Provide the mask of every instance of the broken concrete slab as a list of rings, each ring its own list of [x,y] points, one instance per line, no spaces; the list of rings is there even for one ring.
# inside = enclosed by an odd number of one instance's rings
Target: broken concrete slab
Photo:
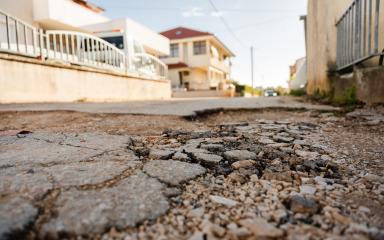
[[[61,143],[64,145],[68,145],[72,146],[92,149],[99,150],[108,151],[121,149],[125,149],[132,144],[132,140],[128,136],[116,135],[112,135],[104,133],[80,133],[82,134],[65,133],[66,139]]]
[[[0,169],[0,192],[3,199],[8,198],[23,197],[27,199],[34,200],[41,199],[47,192],[53,188],[53,184],[50,178],[48,173],[45,172],[43,168],[39,167],[17,167],[13,168]]]
[[[133,168],[142,162],[134,161],[126,163],[124,162],[104,161],[102,162],[86,162],[74,163],[63,165],[55,165],[51,167],[46,168],[46,171],[50,173],[58,184],[63,187],[90,185],[101,183],[114,178],[121,174],[125,171]]]
[[[5,166],[14,166],[20,164],[26,164],[30,165],[38,163],[43,164],[47,164],[65,162],[77,162],[82,160],[86,160],[92,157],[102,154],[105,151],[86,148],[69,146],[67,145],[62,145],[56,142],[51,143],[44,140],[35,139],[33,134],[29,134],[22,138],[18,138],[17,136],[10,137],[13,144],[5,145],[0,146],[0,167]]]
[[[10,236],[17,235],[17,232],[23,232],[25,227],[26,227],[34,221],[38,214],[38,209],[32,205],[29,201],[21,198],[14,198],[6,203],[0,204],[0,239],[16,239]]]
[[[149,177],[137,170],[135,173],[138,178],[124,179],[113,187],[96,190],[81,191],[77,190],[72,190],[61,193],[56,202],[57,210],[58,214],[56,218],[52,218],[42,226],[41,233],[42,236],[53,236],[57,238],[59,233],[65,233],[71,235],[79,235],[93,233],[102,233],[113,226],[120,230],[129,227],[133,227],[146,219],[152,220],[166,213],[169,208],[169,204],[166,198],[163,194],[165,186],[157,180]]]
[[[229,160],[235,161],[246,160],[251,160],[256,159],[257,156],[256,153],[245,150],[230,150],[232,151],[228,151],[224,152],[224,157]]]
[[[157,178],[163,182],[172,185],[177,186],[182,183],[190,180],[200,175],[205,174],[206,169],[201,166],[197,164],[193,164],[184,162],[169,160],[159,160],[155,161],[152,161],[145,164],[143,171],[149,175],[149,176]]]

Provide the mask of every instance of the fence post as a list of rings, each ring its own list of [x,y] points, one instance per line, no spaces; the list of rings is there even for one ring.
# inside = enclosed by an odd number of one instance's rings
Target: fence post
[[[45,60],[44,53],[44,38],[43,31],[40,27],[39,32],[39,41],[40,53],[40,57],[43,62]]]

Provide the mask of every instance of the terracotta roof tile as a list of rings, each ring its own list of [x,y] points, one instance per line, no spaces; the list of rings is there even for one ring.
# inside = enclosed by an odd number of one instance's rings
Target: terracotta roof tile
[[[168,64],[168,67],[169,69],[174,68],[181,68],[188,67],[188,65],[182,62],[178,62],[180,63],[170,64]]]
[[[160,34],[170,39],[171,40],[176,39],[180,39],[193,37],[202,36],[206,36],[213,35],[212,33],[199,31],[182,27],[178,27],[167,31],[161,32]]]

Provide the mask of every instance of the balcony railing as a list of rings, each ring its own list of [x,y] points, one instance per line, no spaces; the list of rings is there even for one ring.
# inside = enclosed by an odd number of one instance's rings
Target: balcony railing
[[[0,48],[2,52],[6,52],[16,54],[33,57],[39,56],[40,52],[38,48],[38,34],[35,27],[31,26],[25,22],[14,17],[4,12],[0,11]]]
[[[380,5],[383,5],[382,0],[354,0],[337,23],[337,69],[342,70],[360,63],[375,56],[384,55],[384,53],[380,52],[384,47],[384,46],[379,46],[379,35],[383,34],[384,27],[379,26],[380,14]]]
[[[95,36],[79,32],[63,31],[46,31],[47,46],[47,50],[44,56],[49,60],[53,60],[71,63],[73,64],[84,65],[101,69],[109,70],[117,72],[124,72],[128,69],[126,63],[126,54],[111,44]]]
[[[78,32],[66,31],[48,31],[44,34],[41,29],[38,30],[34,27],[6,13],[0,11],[0,53],[2,52],[42,59],[45,60],[79,65],[116,72],[119,73],[133,75],[155,79],[167,79],[167,65],[157,58],[148,54],[138,54],[128,55],[113,45],[93,35]]]

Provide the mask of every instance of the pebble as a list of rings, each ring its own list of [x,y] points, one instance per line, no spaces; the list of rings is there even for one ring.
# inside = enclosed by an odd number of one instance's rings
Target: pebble
[[[224,152],[224,155],[226,159],[229,159],[237,161],[243,160],[247,160],[256,159],[256,153],[245,150],[231,150],[233,151],[228,151]]]
[[[319,206],[315,201],[311,199],[305,198],[299,195],[295,195],[291,197],[290,202],[290,210],[295,211],[293,212],[303,213],[316,214],[319,208]]]
[[[307,195],[305,194],[311,195],[315,194],[316,190],[316,188],[311,186],[302,186],[298,187],[300,188],[300,194]]]
[[[255,162],[256,161],[248,160],[241,160],[243,161],[238,161],[232,164],[231,166],[235,169],[243,168],[247,166],[252,166]]]
[[[261,218],[253,218],[251,219],[239,220],[239,224],[247,228],[251,231],[252,231],[256,238],[257,237],[265,237],[278,238],[283,236],[284,232],[280,229],[277,228],[271,224],[266,221],[265,219]]]
[[[212,195],[210,195],[209,198],[212,202],[219,204],[222,204],[226,206],[231,207],[235,206],[239,203],[235,201],[224,197]]]

